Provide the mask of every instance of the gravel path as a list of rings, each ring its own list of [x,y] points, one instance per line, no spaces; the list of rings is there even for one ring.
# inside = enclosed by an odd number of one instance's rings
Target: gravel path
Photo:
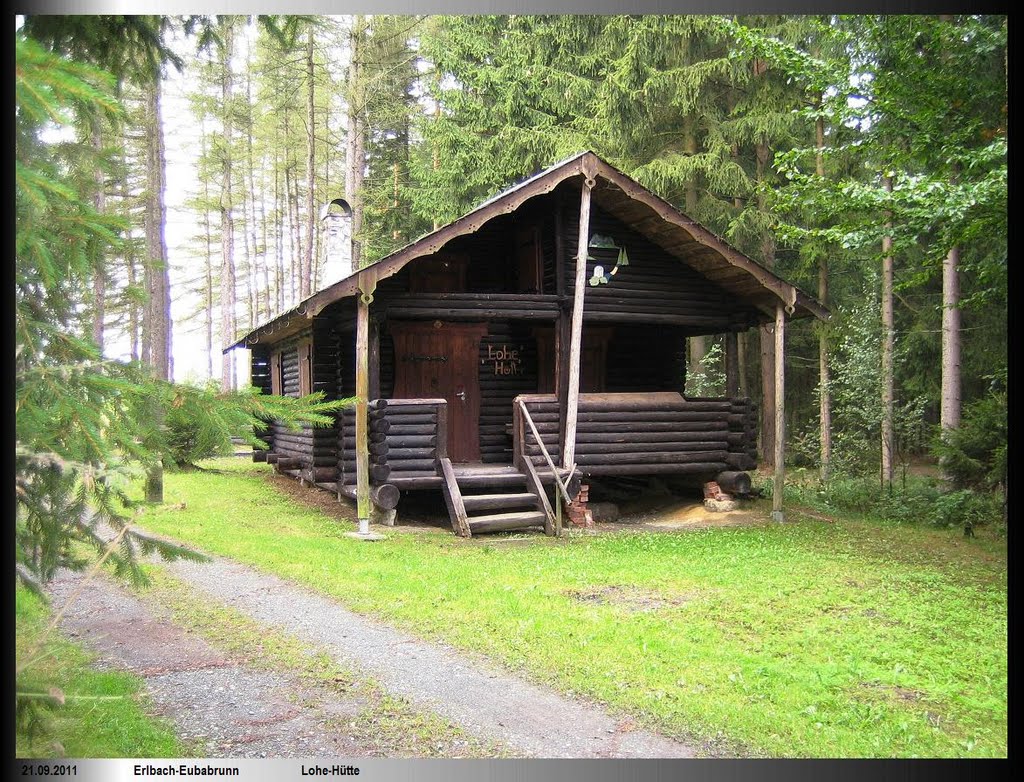
[[[441,716],[480,741],[503,747],[513,756],[563,758],[675,758],[695,756],[695,748],[638,728],[630,720],[617,720],[598,707],[573,700],[526,681],[462,651],[425,641],[344,609],[335,602],[286,581],[226,560],[218,559],[204,565],[178,561],[166,567],[200,593],[306,643],[327,651],[340,665],[374,678],[390,694],[402,697],[419,710]],[[107,654],[115,653],[124,664],[147,675],[154,700],[173,715],[186,715],[183,724],[209,724],[215,756],[355,756],[367,754],[365,747],[345,746],[344,737],[321,731],[332,710],[321,694],[307,694],[317,708],[289,715],[281,704],[283,693],[296,693],[294,678],[237,670],[211,652],[211,664],[178,671],[172,662],[179,654],[175,643],[164,643],[163,656],[153,661],[109,639],[105,644]],[[80,634],[117,636],[117,624],[153,621],[135,600],[109,586],[71,612],[65,626]],[[218,726],[241,722],[253,730],[247,751],[238,753],[237,748]],[[284,742],[296,751],[283,752],[267,737],[259,737],[255,722],[269,726],[267,733],[309,736],[309,741]],[[246,692],[212,713],[210,693],[232,693],[231,680]],[[157,622],[152,633],[171,631]],[[67,591],[69,581],[57,586]],[[239,703],[248,713],[237,713]]]
[[[192,747],[198,757],[301,757],[368,756],[380,753],[335,727],[358,714],[366,704],[357,697],[345,698],[305,684],[292,675],[256,670],[224,654],[183,628],[159,616],[142,600],[102,577],[93,579],[77,596],[59,625],[64,634],[99,653],[100,666],[129,670],[143,678],[156,715],[170,720],[177,735]],[[48,589],[55,608],[59,610],[83,577],[63,571]]]

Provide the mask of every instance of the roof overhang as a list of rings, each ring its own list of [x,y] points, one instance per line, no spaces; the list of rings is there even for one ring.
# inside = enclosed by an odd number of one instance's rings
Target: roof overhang
[[[593,201],[604,210],[629,224],[640,233],[729,292],[748,301],[762,313],[765,322],[774,319],[776,307],[781,304],[791,318],[814,317],[824,320],[830,316],[828,310],[813,298],[745,255],[653,193],[591,152],[583,152],[555,165],[494,197],[462,217],[426,235],[397,251],[312,295],[293,308],[247,334],[224,350],[278,340],[303,331],[310,320],[332,303],[359,293],[371,294],[379,281],[395,274],[411,261],[437,252],[454,239],[474,233],[487,222],[501,215],[512,213],[530,199],[552,191],[563,182],[577,177],[595,182]]]

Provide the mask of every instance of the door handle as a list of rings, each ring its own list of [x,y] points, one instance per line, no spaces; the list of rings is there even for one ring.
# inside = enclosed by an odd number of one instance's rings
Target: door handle
[[[465,390],[460,390],[462,391],[459,391],[455,394],[458,398],[464,402],[466,401],[466,394]]]

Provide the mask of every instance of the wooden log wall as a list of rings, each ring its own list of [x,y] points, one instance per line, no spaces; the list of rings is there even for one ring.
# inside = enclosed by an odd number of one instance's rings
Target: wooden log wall
[[[309,371],[309,389],[314,392],[323,392],[327,400],[338,399],[340,358],[342,344],[335,331],[335,319],[324,315],[314,320],[309,330],[273,346],[274,350],[281,350],[282,393],[286,396],[298,397],[304,384],[300,380],[300,372]],[[338,426],[320,428],[305,425],[298,431],[291,430],[281,422],[274,421],[271,425],[273,447],[267,458],[280,471],[287,471],[313,483],[335,483],[338,475]],[[310,343],[308,367],[300,367],[300,343]],[[269,347],[265,382],[269,387]]]
[[[347,485],[356,486],[355,458],[355,411],[353,407],[340,412],[336,419],[336,454],[337,482],[339,486]],[[346,330],[339,328],[335,331],[334,338],[336,349],[336,387],[339,397],[347,398],[355,395],[355,341],[354,324],[349,323]]]
[[[557,297],[553,295],[534,295],[506,293],[450,293],[394,294],[380,303],[390,319],[438,319],[452,321],[479,321],[514,318],[527,319],[537,322],[552,322],[557,318],[559,309]]]
[[[338,435],[336,453],[337,482],[341,485],[350,485],[355,486],[356,480],[355,425],[355,411],[353,407],[342,411],[338,416],[338,423],[337,427]]]
[[[270,367],[270,348],[264,345],[256,345],[251,348],[251,382],[253,386],[259,389],[262,394],[272,394]],[[254,449],[252,457],[253,462],[265,462],[268,452],[273,441],[273,432],[270,421],[267,421],[268,428],[262,431],[255,432],[256,436],[268,445],[268,450]]]
[[[279,471],[296,470],[312,467],[313,436],[308,430],[293,431],[280,421],[274,421],[271,425],[273,440],[272,454],[277,457],[271,460]],[[304,332],[273,346],[274,350],[281,350],[282,396],[299,397],[299,367],[298,342],[310,339],[310,332]]]
[[[753,405],[747,399],[684,399],[680,394],[667,392],[638,394],[622,393],[582,394],[579,405],[575,459],[582,472],[593,475],[672,474],[707,475],[707,481],[726,469],[741,470],[754,469],[756,414]],[[523,395],[523,399],[547,449],[556,457],[559,437],[557,401],[555,395]],[[527,436],[524,443],[516,442],[514,446],[539,467],[545,463],[539,447]]]
[[[372,482],[380,483],[402,479],[408,480],[437,477],[438,458],[446,454],[446,402],[440,399],[409,400],[405,399],[379,399],[371,401],[369,409],[369,432],[370,474]],[[339,464],[345,483],[355,483],[355,436],[352,428],[353,435],[343,438],[344,451]],[[354,424],[354,413],[348,413],[349,418]]]
[[[620,266],[607,284],[587,285],[584,314],[585,322],[652,323],[675,324],[688,327],[691,334],[724,333],[739,324],[757,322],[757,313],[751,308],[738,305],[734,297],[594,204],[591,212],[590,233],[608,236],[628,252],[629,266]],[[572,279],[578,238],[578,211],[579,192],[563,199],[564,255],[569,268],[567,279]],[[615,267],[618,254],[616,249],[590,248],[589,254],[597,260],[588,261],[587,280],[592,278],[595,265],[602,265],[606,275]]]
[[[730,405],[729,420],[729,452],[727,460],[730,470],[746,471],[755,469],[757,464],[757,452],[756,441],[758,425],[757,405],[749,399],[735,397],[729,399]],[[712,401],[721,402],[722,400],[695,399],[689,401]]]
[[[536,341],[530,330],[532,324],[506,322],[490,322],[487,335],[481,339],[479,368],[480,402],[479,434],[481,461],[489,463],[512,463],[512,440],[510,428],[513,418],[513,400],[520,394],[537,392],[537,358]],[[517,351],[518,359],[514,361],[498,357],[511,350]]]
[[[323,392],[328,402],[339,398],[337,369],[339,361],[338,353],[341,348],[334,329],[334,324],[330,318],[314,318],[312,330],[312,346],[310,355],[311,391]],[[338,470],[337,461],[338,427],[336,422],[332,427],[304,427],[303,432],[310,437],[312,449],[303,468],[302,477],[315,483],[332,483],[337,480]]]

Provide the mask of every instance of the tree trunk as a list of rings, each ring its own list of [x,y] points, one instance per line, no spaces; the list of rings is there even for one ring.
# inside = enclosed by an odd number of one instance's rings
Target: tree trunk
[[[135,296],[130,296],[127,303],[128,313],[128,324],[131,361],[140,361],[141,357],[140,332],[141,325],[140,320],[139,306]],[[125,264],[129,289],[134,291],[138,282],[137,276],[135,252],[131,243],[125,243]],[[130,185],[127,176],[121,180],[120,197],[123,204],[128,204],[130,199]]]
[[[362,227],[363,215],[363,203],[362,194],[365,164],[365,158],[363,134],[365,130],[362,114],[365,104],[365,92],[361,74],[362,39],[365,33],[365,21],[363,15],[355,15],[351,35],[351,58],[348,77],[348,105],[346,159],[346,197],[352,209],[351,236],[352,257],[351,262],[352,272],[361,266],[361,243],[359,239]]]
[[[275,297],[277,314],[283,313],[284,308],[285,269],[284,264],[284,239],[286,227],[286,219],[281,206],[280,184],[281,180],[281,162],[279,152],[280,144],[278,136],[275,148],[274,183],[274,199],[275,217],[277,221],[277,228],[275,242]]]
[[[960,427],[961,418],[961,321],[959,268],[960,252],[958,246],[952,246],[943,262],[942,290],[942,324],[940,426],[943,432]],[[954,24],[953,15],[943,14],[938,16],[943,23]],[[955,162],[951,175],[951,181],[956,182],[958,172]],[[946,62],[949,56],[944,48],[941,59]]]
[[[760,327],[761,377],[762,397],[760,442],[762,463],[767,466],[774,466],[776,448],[775,443],[776,426],[775,419],[776,402],[775,395],[775,340],[774,327],[771,323]],[[757,184],[761,183],[770,159],[770,149],[766,143],[760,142],[755,145]],[[774,266],[775,254],[775,243],[771,234],[766,232],[761,243],[761,263],[771,270]],[[758,195],[758,208],[763,211],[767,211],[763,196]]]
[[[286,153],[285,176],[285,190],[290,242],[289,269],[289,303],[292,307],[298,302],[299,288],[298,279],[300,275],[301,253],[302,254],[299,218],[297,206],[297,186],[293,191],[292,161],[288,159]],[[286,120],[286,145],[288,142],[289,128]]]
[[[211,203],[209,178],[203,176],[203,215],[205,234],[205,250],[204,254],[205,268],[205,298],[204,329],[207,365],[207,379],[213,379],[213,352],[214,348],[213,333],[213,309],[214,305],[213,282],[213,248]],[[207,135],[205,118],[201,128],[201,152],[204,159],[207,155]]]
[[[960,427],[961,415],[961,325],[959,266],[959,247],[954,246],[949,251],[943,263],[942,361],[940,424],[943,431]]]
[[[268,303],[270,294],[266,268],[266,222],[262,220],[263,246],[259,244],[257,233],[257,200],[261,205],[261,211],[265,208],[262,203],[262,176],[260,191],[255,187],[255,168],[253,151],[254,119],[252,93],[252,80],[251,75],[253,67],[251,60],[252,46],[247,48],[246,90],[247,122],[246,145],[246,155],[247,159],[246,174],[248,182],[247,191],[249,195],[250,212],[248,228],[252,250],[251,284],[254,292],[250,306],[250,329],[260,320],[261,302]],[[263,283],[262,292],[260,286],[261,270]],[[266,310],[266,320],[269,320],[269,311]]]
[[[881,319],[882,325],[881,382],[882,411],[881,434],[881,481],[883,486],[891,486],[894,475],[894,430],[893,421],[894,399],[894,374],[893,367],[894,345],[893,280],[892,240],[890,235],[892,228],[891,211],[886,218],[887,235],[883,236],[882,243],[883,258],[882,263]],[[884,187],[887,193],[891,193],[893,185],[891,176],[885,176]]]
[[[160,98],[160,82],[158,76],[147,88],[147,118],[146,123],[148,192],[145,227],[148,262],[146,266],[148,299],[148,352],[154,376],[163,381],[171,380],[171,358],[170,285],[164,229],[166,219],[164,200],[165,172],[166,165],[162,129]],[[145,491],[147,502],[163,502],[163,465],[159,459],[147,472]],[[157,427],[163,426],[164,418],[163,409],[157,398],[153,401],[153,424]]]
[[[224,147],[221,165],[222,184],[220,202],[222,259],[221,276],[221,336],[222,348],[233,342],[236,334],[235,298],[234,229],[232,195],[232,148],[233,124],[230,109],[233,87],[233,78],[231,62],[234,47],[232,22],[228,22],[224,29],[224,41],[221,88]],[[221,387],[224,392],[233,390],[233,355],[225,352],[222,356]]]
[[[260,201],[260,217],[262,240],[262,262],[261,266],[263,279],[264,294],[263,305],[263,313],[264,321],[270,321],[272,313],[272,292],[270,278],[270,267],[268,232],[267,209],[265,197],[266,191],[265,173],[261,168],[261,184],[260,191],[262,195]]]
[[[312,24],[307,32],[306,61],[307,91],[306,121],[307,125],[306,184],[306,237],[302,266],[300,273],[300,299],[306,299],[312,292],[314,235],[315,220],[314,197],[315,176],[314,161],[315,146],[314,105],[315,90],[314,77],[314,41]]]
[[[832,444],[830,369],[828,350],[828,332],[825,324],[818,324],[819,358],[819,408],[820,430],[820,478],[823,482],[828,480],[830,476]],[[829,290],[828,265],[827,255],[823,253],[819,258],[818,269],[818,299],[822,305],[827,306]],[[816,173],[819,178],[824,178],[824,121],[820,116],[816,121]],[[822,101],[819,96],[819,108]]]
[[[251,185],[251,146],[252,124],[251,81],[251,46],[247,46],[245,76],[245,93],[246,99],[241,131],[245,137],[247,154],[239,160],[240,173],[239,180],[242,187],[242,208],[243,262],[242,266],[244,310],[246,317],[242,331],[250,331],[255,324],[258,294],[258,287],[255,283],[255,262],[256,246],[254,230],[255,193]]]
[[[687,384],[688,388],[691,379],[699,377],[703,378],[705,368],[703,360],[706,352],[705,337],[701,335],[687,337],[688,347],[688,357]]]
[[[705,368],[703,361],[706,350],[705,338],[702,334],[688,337],[688,366],[687,375],[688,385],[690,378],[703,377]],[[690,114],[683,118],[684,136],[684,147],[687,154],[691,156],[696,155],[698,151],[698,142],[694,126],[694,119]],[[685,190],[685,205],[687,217],[693,218],[697,208],[698,196],[697,183],[691,178],[687,183]]]

